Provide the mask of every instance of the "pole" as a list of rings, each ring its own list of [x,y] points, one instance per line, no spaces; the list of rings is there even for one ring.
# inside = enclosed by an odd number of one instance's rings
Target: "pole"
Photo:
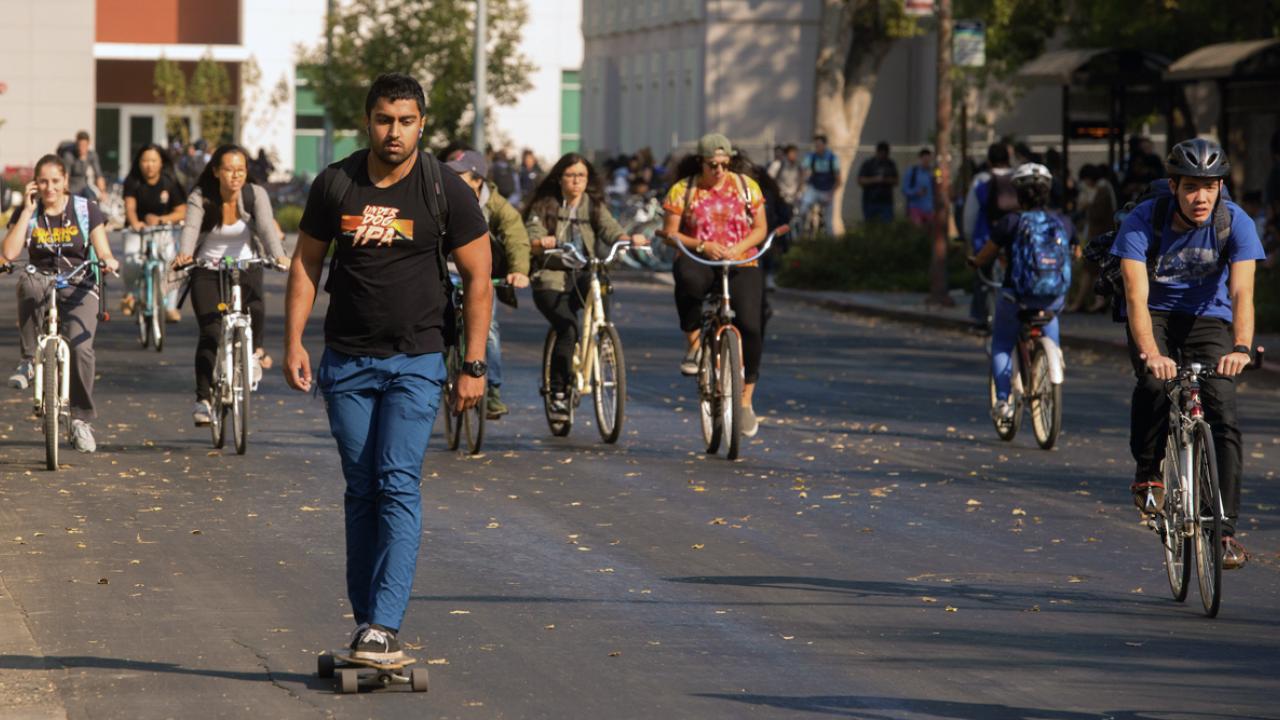
[[[334,162],[334,129],[332,116],[326,106],[324,117],[324,131],[321,150],[321,170]],[[326,15],[325,70],[326,77],[328,77],[332,63],[333,26],[334,10],[334,0],[328,0]]]
[[[938,181],[934,196],[935,205],[930,282],[929,303],[949,307],[955,304],[948,293],[947,271],[946,267],[950,209],[951,183],[951,125],[952,103],[951,64],[953,20],[952,15],[952,0],[937,0],[938,31],[937,86],[937,130],[936,155],[938,166]]]
[[[1070,85],[1064,84],[1061,89],[1061,108],[1062,114],[1061,118],[1062,132],[1062,164],[1061,173],[1064,184],[1071,174],[1070,167]]]
[[[474,119],[472,144],[476,150],[483,153],[486,149],[485,124],[487,93],[487,0],[477,0],[475,35],[475,80]]]

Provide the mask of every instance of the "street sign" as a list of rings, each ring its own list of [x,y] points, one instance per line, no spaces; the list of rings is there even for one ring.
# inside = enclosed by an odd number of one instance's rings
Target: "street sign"
[[[917,17],[921,17],[932,16],[935,12],[935,0],[904,0],[904,14],[908,16]]]
[[[953,65],[957,67],[983,67],[985,63],[985,25],[982,21],[972,20],[955,20],[953,34]]]

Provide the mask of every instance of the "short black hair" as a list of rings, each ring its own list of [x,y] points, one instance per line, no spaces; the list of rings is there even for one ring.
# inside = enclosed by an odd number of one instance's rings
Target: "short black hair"
[[[412,100],[416,102],[421,115],[426,117],[426,103],[423,89],[419,82],[411,76],[401,73],[385,73],[377,77],[373,82],[366,97],[365,114],[367,118],[378,101],[383,99],[392,101],[407,100]]]
[[[1041,209],[1047,206],[1050,199],[1051,190],[1050,186],[1034,183],[1017,186],[1016,191],[1020,206],[1025,209],[1030,210]]]
[[[76,135],[76,140],[77,142],[81,140],[89,141],[91,139],[89,133],[84,130],[79,130]]]
[[[918,156],[922,157],[926,155],[932,155],[933,153],[931,149],[932,148],[924,147],[919,151]]]
[[[987,160],[992,166],[999,167],[1007,167],[1010,161],[1009,154],[1009,149],[1006,144],[998,142],[991,145],[987,152]]]
[[[798,150],[797,145],[789,143],[785,146],[784,151],[789,153],[789,152]]]
[[[879,141],[876,146],[876,152],[890,152],[890,146],[887,141]]]
[[[829,143],[826,135],[820,133],[814,135],[813,140],[815,142],[821,142],[825,144]]]

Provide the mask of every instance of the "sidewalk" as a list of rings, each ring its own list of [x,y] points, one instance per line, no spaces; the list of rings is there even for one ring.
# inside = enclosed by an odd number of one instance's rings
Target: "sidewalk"
[[[867,315],[954,329],[968,329],[972,324],[968,316],[970,296],[962,291],[953,291],[954,307],[942,308],[925,304],[926,295],[922,293],[898,293],[809,291],[778,287],[774,294],[776,298],[823,307],[833,311]],[[1096,350],[1128,352],[1124,325],[1113,322],[1109,312],[1092,314],[1070,313],[1063,315],[1060,326],[1063,346]],[[1280,348],[1280,335],[1257,334],[1253,344],[1267,348]],[[1272,362],[1263,366],[1263,371],[1280,377],[1280,368]]]

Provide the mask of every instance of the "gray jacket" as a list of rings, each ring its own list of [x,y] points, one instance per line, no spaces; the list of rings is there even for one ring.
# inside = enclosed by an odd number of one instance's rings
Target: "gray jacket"
[[[275,222],[269,196],[264,188],[256,184],[251,184],[254,207],[252,215],[244,205],[243,194],[237,194],[238,217],[251,227],[251,246],[256,256],[264,258],[277,258],[285,255],[280,235]],[[200,231],[204,215],[202,190],[198,187],[193,189],[188,197],[187,210],[179,244],[179,255],[196,256],[200,245],[208,234]]]

